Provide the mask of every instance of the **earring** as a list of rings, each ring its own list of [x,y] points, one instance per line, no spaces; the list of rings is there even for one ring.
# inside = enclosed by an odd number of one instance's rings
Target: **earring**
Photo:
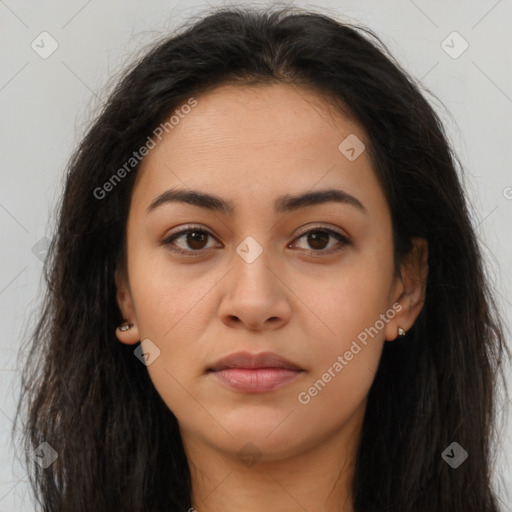
[[[128,330],[132,328],[133,326],[133,324],[131,323],[125,322],[119,326],[119,330],[123,332]]]
[[[403,328],[399,327],[398,328],[398,336],[400,336],[401,337],[406,335],[406,331]]]

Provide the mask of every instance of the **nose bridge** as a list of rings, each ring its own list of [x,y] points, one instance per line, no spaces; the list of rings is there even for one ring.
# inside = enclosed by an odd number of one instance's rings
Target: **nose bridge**
[[[249,287],[249,292],[252,293],[271,295],[278,291],[274,287],[275,281],[274,274],[269,270],[272,264],[271,259],[272,247],[271,249],[268,237],[262,240],[265,234],[263,229],[258,237],[262,241],[261,245],[254,236],[250,235],[246,236],[236,247],[236,256],[234,256],[235,269],[234,284],[240,284],[242,288]],[[275,260],[273,266],[276,266]]]
[[[237,257],[241,259],[238,263],[248,265],[249,275],[251,275],[255,272],[270,272],[266,266],[272,264],[270,256],[272,252],[272,232],[275,225],[271,210],[272,206],[269,201],[264,203],[256,198],[263,198],[268,195],[261,189],[261,184],[256,187],[253,186],[248,189],[245,200],[241,202],[238,212],[237,233],[242,239],[235,248]]]
[[[286,294],[286,287],[282,286],[275,275],[279,266],[277,262],[278,258],[273,258],[268,236],[265,236],[265,230],[261,229],[258,234],[246,236],[236,247],[236,253],[233,257],[233,263],[234,267],[229,274],[219,312],[224,322],[229,324],[234,321],[240,321],[252,329],[262,326],[268,321],[274,326],[289,318],[290,308]],[[256,238],[265,238],[261,245]]]

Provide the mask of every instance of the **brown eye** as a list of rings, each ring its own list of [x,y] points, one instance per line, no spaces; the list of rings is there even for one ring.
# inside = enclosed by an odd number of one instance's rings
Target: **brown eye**
[[[195,228],[190,228],[176,233],[163,240],[162,244],[170,246],[175,246],[177,252],[187,253],[188,252],[201,252],[206,248],[209,237],[214,237],[210,233],[204,230]],[[180,245],[175,243],[180,239]]]
[[[333,251],[330,250],[334,247],[327,248],[330,239],[334,238],[339,242],[338,245],[344,246],[350,244],[350,241],[342,234],[326,228],[316,228],[308,231],[295,240],[305,239],[309,248],[305,248],[304,250],[311,253],[322,252],[330,253],[341,249],[336,249],[336,244]]]

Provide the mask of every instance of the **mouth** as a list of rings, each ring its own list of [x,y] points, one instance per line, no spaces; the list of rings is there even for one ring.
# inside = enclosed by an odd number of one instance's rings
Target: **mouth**
[[[259,393],[277,389],[297,379],[299,375],[305,372],[301,367],[277,354],[269,352],[254,354],[247,352],[239,352],[221,359],[207,369],[207,373],[211,374],[219,381],[234,390],[249,393]]]

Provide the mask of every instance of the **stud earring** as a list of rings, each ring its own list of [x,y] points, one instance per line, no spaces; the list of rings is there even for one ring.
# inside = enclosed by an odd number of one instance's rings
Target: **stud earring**
[[[125,322],[119,326],[119,330],[123,332],[128,330],[132,328],[133,326],[133,324],[131,323]]]
[[[398,328],[398,336],[400,336],[401,337],[406,335],[406,331],[403,328],[399,327]]]

